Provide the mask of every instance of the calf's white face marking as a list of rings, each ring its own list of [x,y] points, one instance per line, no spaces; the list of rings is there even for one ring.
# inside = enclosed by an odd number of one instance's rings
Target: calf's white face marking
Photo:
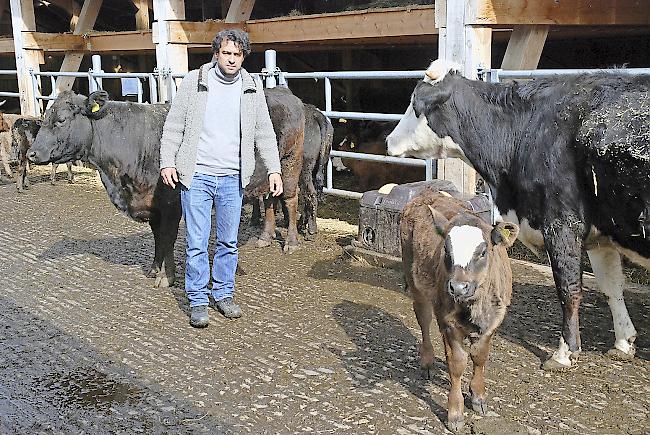
[[[466,225],[453,227],[450,231],[448,235],[450,242],[450,246],[451,250],[450,254],[454,265],[457,265],[466,268],[471,261],[477,249],[480,245],[485,243],[482,230],[477,227]]]

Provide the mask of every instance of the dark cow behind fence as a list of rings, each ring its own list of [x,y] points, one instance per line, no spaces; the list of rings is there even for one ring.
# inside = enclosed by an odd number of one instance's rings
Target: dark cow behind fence
[[[582,291],[581,253],[586,248],[600,289],[608,296],[615,333],[615,344],[609,355],[620,358],[632,358],[635,352],[634,341],[637,335],[624,302],[621,254],[646,268],[650,268],[650,200],[650,137],[650,76],[629,76],[623,72],[589,74],[576,76],[497,84],[469,80],[458,74],[458,66],[439,60],[431,64],[424,80],[416,86],[410,105],[400,123],[387,138],[389,154],[434,158],[459,157],[471,164],[488,184],[500,213],[508,220],[521,223],[520,240],[536,252],[547,249],[563,314],[562,335],[558,349],[544,365],[545,369],[564,369],[572,365],[581,349],[578,315]]]
[[[461,390],[461,377],[467,363],[467,354],[463,347],[464,338],[470,337],[469,354],[473,362],[473,375],[470,385],[472,408],[482,415],[487,411],[484,374],[492,336],[504,318],[512,296],[512,273],[506,249],[516,240],[518,225],[503,222],[493,227],[485,222],[468,208],[467,203],[428,188],[404,207],[400,222],[402,257],[405,282],[413,297],[413,308],[422,332],[422,344],[420,350],[420,366],[426,370],[433,368],[434,354],[429,332],[433,311],[443,340],[451,386],[448,398],[448,427],[455,431],[463,426],[464,399]]]
[[[278,142],[284,192],[279,199],[269,195],[268,175],[261,159],[256,159],[256,166],[251,181],[245,190],[245,198],[257,201],[260,196],[264,198],[265,213],[263,229],[258,241],[260,247],[270,246],[275,236],[275,227],[277,207],[280,199],[285,202],[288,213],[288,233],[283,248],[285,252],[292,252],[298,247],[298,198],[300,179],[303,161],[303,150],[305,130],[305,117],[302,101],[291,93],[290,89],[279,87],[264,90],[270,116]]]
[[[342,158],[342,163],[354,174],[357,184],[357,188],[362,192],[378,189],[386,184],[392,183],[401,184],[425,180],[425,169],[420,167],[392,164],[346,158]],[[345,122],[345,135],[338,145],[337,150],[378,155],[387,155],[387,149],[385,140],[387,135],[393,130],[396,124],[392,122],[360,121],[349,120]]]

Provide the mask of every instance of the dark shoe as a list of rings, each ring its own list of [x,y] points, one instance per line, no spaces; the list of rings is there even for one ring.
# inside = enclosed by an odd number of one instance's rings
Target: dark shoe
[[[190,324],[193,327],[198,328],[202,328],[207,327],[209,322],[208,307],[206,306],[194,306],[196,307],[191,307]]]
[[[237,318],[241,317],[242,313],[241,309],[238,305],[234,303],[233,298],[229,297],[216,302],[216,306],[219,311],[227,318]]]

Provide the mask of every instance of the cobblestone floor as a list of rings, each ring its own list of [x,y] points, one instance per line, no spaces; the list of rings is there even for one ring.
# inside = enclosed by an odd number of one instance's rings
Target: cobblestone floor
[[[368,433],[401,434],[443,433],[448,385],[441,343],[434,330],[437,370],[428,381],[419,370],[416,355],[420,335],[408,296],[401,291],[401,278],[396,272],[369,267],[344,257],[340,245],[349,240],[351,227],[329,220],[321,220],[322,230],[316,242],[304,242],[297,253],[283,256],[279,244],[256,250],[253,230],[243,229],[240,261],[247,274],[238,278],[237,299],[244,309],[244,318],[229,322],[212,309],[210,327],[199,331],[189,327],[182,284],[170,289],[157,289],[145,275],[153,256],[153,240],[147,225],[135,223],[115,210],[91,171],[78,173],[76,184],[48,184],[46,169],[34,171],[32,189],[21,195],[9,183],[0,187],[0,433]],[[514,302],[494,344],[487,375],[491,414],[482,418],[467,410],[467,433],[648,433],[650,405],[649,292],[639,285],[625,297],[639,333],[637,358],[630,362],[611,361],[603,354],[614,340],[607,302],[598,292],[586,292],[582,310],[583,352],[578,367],[565,374],[547,374],[539,366],[556,345],[560,315],[548,270],[516,261]],[[175,249],[178,272],[183,277],[183,228]]]

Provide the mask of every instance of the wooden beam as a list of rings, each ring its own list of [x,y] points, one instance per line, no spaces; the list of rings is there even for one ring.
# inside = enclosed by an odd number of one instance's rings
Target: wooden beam
[[[252,12],[252,10],[255,4],[255,0],[231,0],[225,19],[225,23],[237,23],[247,21],[249,20]]]
[[[184,20],[185,16],[184,7],[184,0],[154,0],[154,17],[156,21],[153,28],[153,39],[156,49],[156,64],[159,71],[163,73],[184,73],[188,72],[188,53],[186,44],[176,44],[170,40],[169,27],[169,23],[175,20]],[[171,98],[170,92],[173,91],[166,86],[160,86],[160,97],[161,101],[169,101]]]
[[[524,25],[520,26],[515,26],[511,35],[501,66],[501,68],[511,70],[536,69],[540,59],[550,26],[546,25]]]
[[[134,5],[138,8],[138,12],[137,12],[135,17],[136,21],[136,30],[146,30],[150,28],[149,7],[149,0],[133,0]]]
[[[186,44],[209,45],[217,32],[226,28],[239,27],[249,32],[252,44],[269,44],[288,43],[292,44],[333,43],[345,43],[352,40],[359,42],[378,38],[429,37],[436,35],[437,31],[433,25],[434,9],[430,5],[421,7],[395,8],[376,10],[368,10],[331,14],[322,14],[297,17],[288,17],[260,20],[251,20],[244,23],[232,24],[216,21],[198,22],[168,21],[169,42],[173,43]]]
[[[78,20],[73,31],[73,35],[80,35],[85,32],[92,29],[94,25],[101,7],[102,0],[85,0],[80,12]],[[60,72],[77,72],[81,64],[83,57],[83,52],[67,52],[60,68]],[[75,78],[71,77],[59,76],[56,80],[56,88],[57,92],[62,92],[66,90],[70,90],[74,84]]]
[[[454,0],[437,0],[436,4],[440,9],[436,15],[436,25],[445,24],[439,28],[438,49],[438,58],[444,59],[455,62],[461,65],[463,75],[475,80],[479,66],[488,69],[491,65],[491,54],[492,32],[488,27],[468,25],[465,3]],[[475,194],[476,184],[476,172],[468,165],[459,159],[440,159],[437,166],[438,172],[437,178],[452,181],[460,191],[469,194]]]
[[[491,26],[498,25],[528,25],[536,24],[559,25],[650,25],[650,1],[644,0],[574,0],[570,1],[552,0],[470,0],[467,4],[467,24]]]
[[[42,51],[25,49],[23,43],[24,39],[22,31],[34,31],[36,27],[33,4],[33,0],[10,0],[12,29],[15,51],[15,55],[17,75],[20,98],[21,114],[26,115],[40,115],[40,109],[34,100],[35,95],[32,83],[32,78],[29,73],[30,69],[36,72],[40,72],[40,64],[43,58]]]

